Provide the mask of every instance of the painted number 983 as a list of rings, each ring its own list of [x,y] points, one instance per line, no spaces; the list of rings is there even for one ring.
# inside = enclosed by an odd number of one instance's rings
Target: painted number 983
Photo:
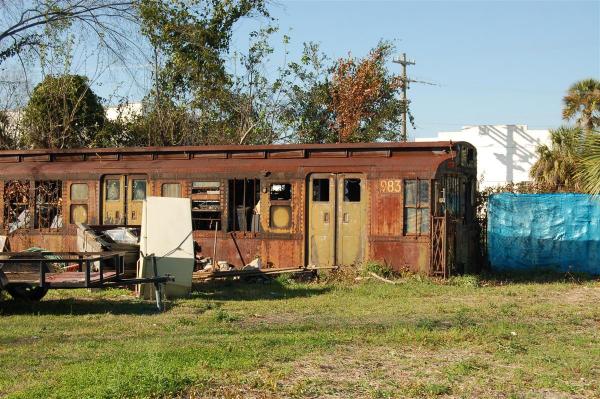
[[[380,191],[383,193],[400,193],[401,191],[401,180],[381,180],[379,184],[380,184]]]

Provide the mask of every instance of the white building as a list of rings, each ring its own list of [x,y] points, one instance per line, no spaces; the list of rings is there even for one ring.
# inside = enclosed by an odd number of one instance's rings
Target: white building
[[[440,140],[465,141],[474,145],[477,149],[477,158],[478,178],[481,187],[503,185],[511,182],[516,183],[530,180],[529,172],[533,163],[537,160],[536,147],[541,144],[550,144],[550,135],[548,129],[529,129],[527,125],[478,125],[476,126],[464,126],[461,131],[451,132],[439,132],[437,137],[427,138],[417,138],[416,141],[435,141]]]

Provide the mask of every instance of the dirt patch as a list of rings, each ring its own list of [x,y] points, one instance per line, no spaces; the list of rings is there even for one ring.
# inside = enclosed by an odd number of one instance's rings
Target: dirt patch
[[[595,302],[600,302],[600,286],[582,286],[566,291],[562,296],[563,302],[570,304],[588,304]]]

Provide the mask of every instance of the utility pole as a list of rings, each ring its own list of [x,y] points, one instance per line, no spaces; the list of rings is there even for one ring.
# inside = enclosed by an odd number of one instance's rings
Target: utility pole
[[[393,60],[393,62],[402,65],[402,74],[401,78],[402,82],[402,98],[403,110],[402,127],[402,131],[398,141],[407,141],[407,123],[408,107],[409,101],[407,97],[407,91],[409,83],[413,81],[407,78],[407,65],[415,65],[415,62],[406,58],[406,53],[402,53],[401,58],[397,58]]]

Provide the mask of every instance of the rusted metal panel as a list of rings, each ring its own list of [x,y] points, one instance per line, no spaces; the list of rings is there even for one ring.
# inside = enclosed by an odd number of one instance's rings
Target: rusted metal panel
[[[190,153],[184,152],[177,152],[173,153],[159,153],[156,155],[156,159],[163,160],[168,160],[175,159],[179,160],[188,159],[190,158]]]
[[[402,216],[403,206],[402,180],[399,176],[382,178],[371,180],[371,187],[373,194],[373,202],[375,209],[371,216],[371,231],[373,235],[380,236],[399,236],[402,234],[403,224]],[[391,189],[387,188],[391,185]]]
[[[229,156],[233,159],[263,159],[267,156],[265,151],[244,151],[242,152],[232,152]]]
[[[91,161],[118,161],[119,159],[119,154],[117,153],[107,153],[100,152],[96,153],[86,154],[86,160]]]
[[[84,161],[85,159],[85,154],[55,154],[53,159],[57,162],[65,162]]]
[[[227,157],[227,153],[225,152],[198,152],[192,154],[192,158],[197,159],[226,159]]]
[[[305,156],[305,150],[299,149],[301,150],[288,150],[274,151],[270,151],[268,154],[269,158],[274,159],[283,159],[300,158],[304,158]]]
[[[153,158],[153,154],[144,154],[134,153],[132,154],[126,153],[122,154],[121,155],[121,159],[124,161],[145,161],[152,160]]]
[[[345,158],[349,155],[347,150],[310,150],[309,153],[309,157],[312,158]]]
[[[371,241],[371,259],[383,262],[397,271],[409,271],[424,274],[429,274],[429,239],[414,239],[403,239],[391,241]]]
[[[386,158],[391,156],[391,151],[389,150],[354,150],[350,152],[351,157],[359,158],[362,157],[373,158],[377,158],[381,157]]]
[[[51,160],[51,155],[49,154],[25,154],[21,156],[22,161],[25,162],[47,162]]]
[[[5,162],[10,163],[19,162],[20,160],[20,156],[18,155],[0,155],[0,162],[4,163]]]

